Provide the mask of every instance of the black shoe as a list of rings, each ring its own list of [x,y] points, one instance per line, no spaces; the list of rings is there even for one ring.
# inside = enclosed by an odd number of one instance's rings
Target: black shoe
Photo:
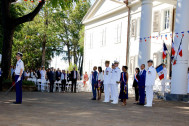
[[[13,102],[13,104],[23,104],[20,102]]]
[[[96,98],[92,98],[91,100],[96,100]]]
[[[144,105],[146,104],[137,103],[137,105]]]

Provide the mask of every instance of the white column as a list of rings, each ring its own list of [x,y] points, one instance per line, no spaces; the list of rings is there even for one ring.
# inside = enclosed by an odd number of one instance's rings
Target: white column
[[[147,62],[150,58],[151,52],[151,39],[147,38],[146,38],[147,40],[145,43],[144,37],[149,37],[151,36],[151,32],[152,20],[152,7],[153,3],[152,5],[153,0],[141,0],[142,4],[141,17],[140,34],[140,38],[142,38],[142,43],[140,40],[139,45],[139,50],[138,63],[139,67],[141,64],[146,64],[147,66]]]
[[[147,38],[147,40],[145,43],[144,37],[150,37],[151,35],[152,18],[152,9],[153,3],[152,5],[153,0],[141,0],[142,3],[141,18],[140,35],[140,38],[142,38],[142,42],[139,42],[139,50],[138,65],[140,66],[142,64],[146,64],[147,66],[147,62],[150,58],[151,52],[151,39]]]
[[[179,46],[181,39],[182,35],[181,32],[185,31],[185,35],[182,42],[182,47],[183,55],[182,57],[178,56],[177,59],[177,64],[172,67],[172,72],[171,89],[171,94],[187,94],[187,90],[188,84],[187,86],[188,81],[187,79],[188,61],[188,45],[189,35],[187,32],[189,29],[189,18],[188,14],[189,10],[188,4],[189,6],[189,0],[177,0],[176,16],[175,29],[175,33],[179,32],[179,38],[175,37],[175,46],[179,47]]]

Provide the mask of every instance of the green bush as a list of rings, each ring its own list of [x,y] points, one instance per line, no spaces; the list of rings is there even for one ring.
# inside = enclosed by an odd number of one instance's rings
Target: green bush
[[[22,80],[22,85],[29,86],[35,86],[35,83],[31,81],[28,81],[24,80],[23,82]]]

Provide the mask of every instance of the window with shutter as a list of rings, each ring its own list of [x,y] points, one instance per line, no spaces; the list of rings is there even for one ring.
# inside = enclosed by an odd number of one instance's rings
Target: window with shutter
[[[155,11],[154,14],[153,27],[153,32],[159,32],[159,31],[160,25],[159,27],[160,21],[160,12],[159,11]]]
[[[170,25],[170,10],[165,10],[164,13],[164,30],[165,30],[169,29]]]

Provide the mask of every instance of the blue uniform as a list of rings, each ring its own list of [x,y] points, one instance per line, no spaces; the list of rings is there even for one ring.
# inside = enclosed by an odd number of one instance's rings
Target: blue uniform
[[[140,99],[139,103],[141,104],[145,104],[145,86],[146,74],[146,70],[144,70],[139,73],[139,78],[140,78],[138,83],[139,89],[139,99]]]
[[[20,59],[21,60],[17,61],[15,72],[15,76],[16,90],[16,103],[22,103],[22,81],[23,77],[21,75],[21,79],[22,80],[18,81],[20,74],[21,70],[25,71],[24,70],[24,64],[22,60]],[[23,73],[22,74],[23,76]]]
[[[97,71],[94,71],[92,75],[92,86],[93,98],[96,99],[96,93],[98,86],[98,75]]]

